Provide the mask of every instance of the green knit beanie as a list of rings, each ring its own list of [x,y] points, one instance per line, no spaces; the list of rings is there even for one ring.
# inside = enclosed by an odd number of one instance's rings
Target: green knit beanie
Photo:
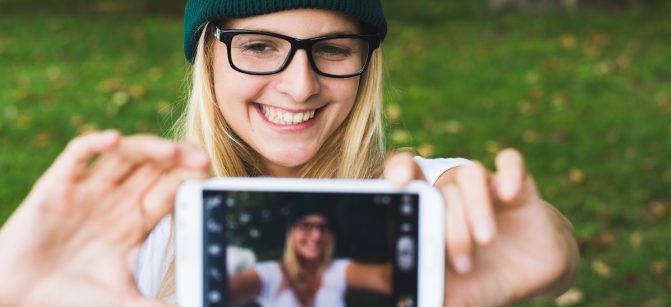
[[[375,28],[383,40],[386,35],[387,27],[380,0],[188,0],[186,5],[184,21],[184,50],[186,58],[190,63],[194,62],[198,39],[205,23],[211,21],[216,21],[229,18],[240,18],[266,14],[284,10],[307,8],[333,10],[341,12]]]

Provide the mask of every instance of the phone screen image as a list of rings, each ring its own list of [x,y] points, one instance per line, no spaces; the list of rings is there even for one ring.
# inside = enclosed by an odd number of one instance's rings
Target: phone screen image
[[[385,306],[418,306],[418,237],[419,195],[410,193],[375,194],[371,193],[278,192],[203,190],[203,306],[229,306],[228,301],[245,295],[240,280],[248,280],[251,271],[262,283],[254,298],[248,300],[241,306],[364,306],[368,307]],[[360,278],[356,285],[349,284],[347,270],[354,265],[373,275],[383,270],[388,278]],[[307,276],[319,276],[310,281]]]

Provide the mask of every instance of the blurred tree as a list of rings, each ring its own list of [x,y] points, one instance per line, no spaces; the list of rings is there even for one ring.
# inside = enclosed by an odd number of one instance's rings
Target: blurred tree
[[[561,8],[569,10],[574,10],[580,7],[591,7],[603,9],[625,9],[642,5],[653,5],[660,2],[659,0],[488,0],[489,9],[496,12],[507,10],[511,10],[535,12],[546,12],[554,9]]]

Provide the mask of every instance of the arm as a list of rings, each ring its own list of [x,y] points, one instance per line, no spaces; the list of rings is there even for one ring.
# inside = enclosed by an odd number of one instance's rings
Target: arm
[[[252,301],[260,294],[261,288],[261,280],[255,269],[247,269],[233,276],[229,277],[228,283],[229,291],[229,304],[232,306],[241,306]]]
[[[380,264],[363,264],[355,262],[351,262],[348,266],[346,272],[347,287],[355,288],[377,292],[389,295],[392,291],[392,267],[390,263]]]

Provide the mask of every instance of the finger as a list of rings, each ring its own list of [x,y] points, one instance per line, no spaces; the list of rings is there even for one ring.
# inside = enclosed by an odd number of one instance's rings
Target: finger
[[[141,135],[124,138],[115,150],[102,156],[91,169],[90,173],[90,180],[96,183],[94,185],[112,184],[116,185],[132,172],[131,171],[141,163],[148,162],[163,164],[169,164],[174,162],[178,149],[177,145],[171,142],[153,136]]]
[[[163,301],[157,299],[145,298],[141,294],[137,293],[127,298],[122,305],[124,307],[177,307],[177,305],[170,304]]]
[[[183,167],[190,169],[197,170],[207,170],[210,165],[210,160],[208,156],[200,149],[190,144],[178,144],[179,153],[178,164]]]
[[[477,243],[482,244],[487,244],[495,237],[496,227],[491,199],[490,195],[488,173],[484,167],[479,163],[472,163],[474,164],[463,166],[457,170],[456,181],[464,201],[466,213],[472,232]]]
[[[143,217],[143,224],[148,233],[159,221],[173,209],[175,200],[176,193],[181,183],[190,179],[205,179],[209,174],[204,170],[200,171],[177,169],[164,176],[154,185],[147,192],[141,202]]]
[[[471,255],[472,247],[472,237],[466,221],[466,213],[464,209],[464,205],[458,188],[452,184],[448,184],[440,189],[446,201],[446,246],[450,261],[456,272],[463,274],[469,272],[472,267],[472,259]]]
[[[526,175],[526,170],[523,157],[516,149],[505,149],[496,155],[496,164],[497,172],[495,176],[495,189],[499,199],[505,203],[514,203],[522,193],[523,188]]]
[[[77,137],[70,141],[66,147],[46,173],[46,178],[53,178],[54,180],[75,181],[82,177],[84,174],[89,162],[96,156],[101,153],[112,149],[117,146],[121,138],[120,132],[112,130],[91,133]]]
[[[401,187],[405,186],[412,180],[426,180],[426,179],[420,167],[408,153],[397,153],[388,158],[385,162],[385,169],[382,177],[395,185]]]

